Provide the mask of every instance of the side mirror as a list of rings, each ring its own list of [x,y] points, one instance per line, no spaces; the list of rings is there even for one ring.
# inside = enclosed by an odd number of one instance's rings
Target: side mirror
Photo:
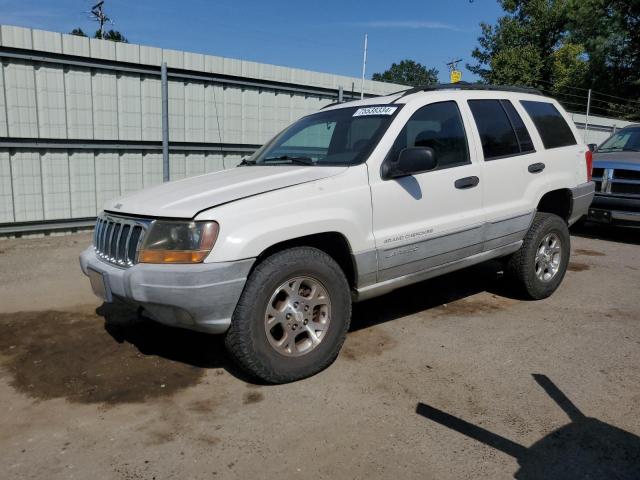
[[[383,165],[382,176],[384,180],[418,174],[435,169],[438,164],[433,149],[426,147],[409,147],[401,150],[397,161],[393,162],[386,161]]]
[[[596,152],[598,147],[598,145],[594,143],[590,143],[589,145],[588,143],[588,147],[591,152]]]

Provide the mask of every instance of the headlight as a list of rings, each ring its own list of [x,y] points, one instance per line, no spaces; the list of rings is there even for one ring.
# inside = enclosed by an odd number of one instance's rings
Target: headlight
[[[203,261],[212,249],[218,236],[219,226],[217,222],[207,222],[163,221],[159,220],[154,222],[147,234],[139,253],[138,262],[143,263],[199,263]]]

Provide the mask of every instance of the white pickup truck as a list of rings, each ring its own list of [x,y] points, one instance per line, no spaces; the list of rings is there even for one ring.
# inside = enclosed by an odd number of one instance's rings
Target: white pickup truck
[[[498,257],[505,257],[506,271],[526,296],[539,300],[553,293],[564,277],[570,253],[568,226],[586,213],[595,191],[591,176],[591,154],[559,103],[528,89],[445,85],[407,90],[393,95],[329,106],[292,124],[236,168],[163,184],[108,203],[97,220],[93,245],[80,255],[81,266],[96,293],[108,303],[117,298],[143,307],[148,316],[167,325],[226,335],[226,346],[232,357],[251,374],[269,383],[287,382],[309,376],[328,366],[337,357],[349,327],[352,302],[378,296],[400,287]]]

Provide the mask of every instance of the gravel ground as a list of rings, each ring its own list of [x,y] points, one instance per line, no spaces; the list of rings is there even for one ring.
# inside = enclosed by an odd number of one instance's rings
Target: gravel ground
[[[57,237],[0,240],[0,466],[3,478],[189,479],[222,478],[412,478],[429,479],[640,478],[640,231],[585,228],[574,234],[570,270],[559,290],[550,299],[530,303],[513,297],[495,262],[412,286],[355,306],[352,331],[339,358],[331,367],[313,378],[283,386],[254,385],[228,362],[219,338],[160,326],[124,307],[100,305],[79,270],[77,255],[91,241],[88,233]]]

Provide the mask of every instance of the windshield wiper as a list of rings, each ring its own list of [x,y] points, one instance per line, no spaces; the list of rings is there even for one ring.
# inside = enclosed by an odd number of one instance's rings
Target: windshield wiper
[[[294,157],[286,155],[281,155],[283,156],[266,158],[262,160],[263,163],[272,162],[284,161],[288,161],[291,163],[300,165],[313,166],[314,164],[313,159],[309,157],[299,156],[301,157]]]
[[[237,165],[240,166],[255,165],[256,163],[256,161],[252,159],[248,158],[243,158],[241,162]]]

